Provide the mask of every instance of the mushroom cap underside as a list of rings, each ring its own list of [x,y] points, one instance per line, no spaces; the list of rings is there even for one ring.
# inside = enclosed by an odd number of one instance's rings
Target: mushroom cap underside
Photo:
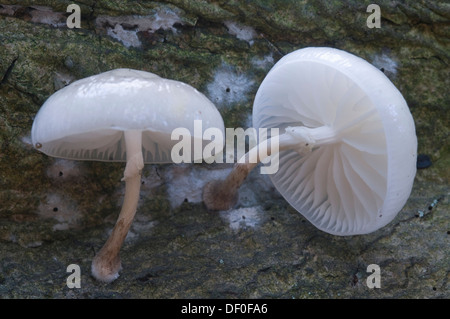
[[[220,114],[212,102],[190,85],[177,81],[162,78],[152,73],[129,69],[116,69],[76,81],[50,96],[36,115],[32,129],[32,142],[36,148],[50,156],[79,160],[126,161],[124,131],[131,130],[142,130],[142,146],[144,161],[148,163],[171,163],[171,148],[180,140],[171,140],[171,132],[177,128],[187,128],[192,135],[192,143],[194,143],[194,121],[201,120],[202,130],[213,127],[224,132],[224,124]],[[196,134],[195,139],[202,139],[202,145],[212,143],[216,141],[203,141],[202,135]]]
[[[256,128],[279,128],[280,134],[289,126],[303,126],[311,128],[326,126],[336,131],[337,139],[335,143],[317,146],[307,155],[301,156],[294,150],[279,152],[279,170],[270,176],[275,186],[290,204],[321,230],[336,235],[350,235],[370,233],[389,223],[403,207],[410,194],[416,170],[417,141],[413,119],[406,103],[401,94],[383,73],[364,60],[344,51],[328,48],[306,48],[294,52],[282,58],[267,75],[256,94],[253,110],[253,123]]]

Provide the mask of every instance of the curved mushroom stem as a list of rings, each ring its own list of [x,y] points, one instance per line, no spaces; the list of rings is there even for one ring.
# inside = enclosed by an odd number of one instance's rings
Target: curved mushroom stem
[[[96,255],[93,260],[91,270],[94,277],[99,280],[105,282],[111,282],[119,277],[118,272],[122,269],[119,254],[120,249],[126,237],[135,215],[137,207],[141,182],[141,172],[144,165],[142,150],[142,135],[141,131],[124,131],[125,138],[127,161],[122,181],[125,181],[125,194],[122,207],[116,223],[108,239],[100,251]]]
[[[238,190],[252,169],[268,157],[282,151],[290,149],[297,151],[301,155],[305,155],[312,151],[313,147],[326,144],[332,143],[338,140],[338,136],[334,130],[327,126],[315,128],[299,127],[287,127],[285,133],[271,138],[262,142],[253,148],[236,163],[232,171],[225,180],[215,180],[206,184],[203,191],[203,199],[206,206],[209,210],[227,210],[233,207],[236,203],[238,199]],[[279,146],[272,149],[272,145]]]

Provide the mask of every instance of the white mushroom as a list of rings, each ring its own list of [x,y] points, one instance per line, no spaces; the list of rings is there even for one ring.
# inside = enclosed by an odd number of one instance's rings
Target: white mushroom
[[[117,278],[121,265],[119,251],[131,225],[136,211],[141,183],[140,178],[144,163],[172,163],[171,150],[176,141],[171,141],[171,134],[174,129],[181,127],[194,132],[194,120],[201,120],[204,128],[213,127],[224,131],[223,120],[215,107],[204,95],[185,83],[161,78],[151,73],[128,69],[118,69],[79,80],[56,92],[46,101],[37,114],[32,127],[32,142],[36,149],[50,156],[76,160],[117,161],[127,161],[124,173],[125,193],[122,209],[112,232],[104,246],[96,255],[92,264],[92,275],[100,281],[110,282]],[[219,146],[223,146],[223,141],[217,141]]]
[[[257,92],[253,108],[253,123],[255,128],[279,128],[281,134],[270,138],[279,142],[279,170],[270,176],[274,184],[287,201],[319,229],[335,235],[349,235],[370,233],[389,223],[403,207],[411,192],[416,170],[417,141],[413,118],[402,95],[382,72],[364,60],[344,51],[330,48],[306,48],[294,52],[282,58],[267,75]],[[204,188],[204,201],[208,208],[215,210],[229,209],[236,202],[237,190],[249,172],[258,163],[249,163],[248,156],[258,148],[263,148],[271,154],[269,140],[264,140],[238,162],[230,175],[223,181],[212,181]]]

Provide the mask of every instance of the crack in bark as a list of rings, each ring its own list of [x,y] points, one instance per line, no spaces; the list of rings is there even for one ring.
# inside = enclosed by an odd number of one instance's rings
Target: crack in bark
[[[0,82],[0,86],[5,83],[8,79],[13,69],[15,64],[19,57],[15,57],[7,69],[3,76],[1,81]]]

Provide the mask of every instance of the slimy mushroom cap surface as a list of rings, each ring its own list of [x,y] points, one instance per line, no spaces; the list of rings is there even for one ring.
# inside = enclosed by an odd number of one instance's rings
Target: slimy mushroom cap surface
[[[201,93],[189,85],[182,82],[162,78],[152,73],[129,69],[116,69],[76,81],[49,97],[37,114],[32,127],[32,141],[36,148],[50,156],[81,160],[116,161],[125,161],[124,130],[142,130],[143,157],[146,163],[171,163],[170,150],[177,141],[171,141],[171,132],[176,128],[182,127],[194,132],[194,120],[202,120],[203,128],[214,127],[224,131],[223,120],[214,105]]]

